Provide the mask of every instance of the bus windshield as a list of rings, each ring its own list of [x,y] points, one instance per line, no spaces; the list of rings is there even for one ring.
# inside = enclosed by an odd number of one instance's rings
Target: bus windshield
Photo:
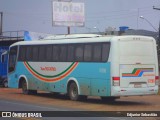
[[[7,71],[12,72],[13,72],[15,68],[17,55],[17,46],[15,46],[10,49],[9,58],[9,70]]]

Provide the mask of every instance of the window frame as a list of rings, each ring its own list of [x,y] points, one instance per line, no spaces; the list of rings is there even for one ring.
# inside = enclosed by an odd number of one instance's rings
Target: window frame
[[[111,44],[110,42],[95,42],[89,43],[89,42],[87,43],[73,43],[67,44],[69,43],[63,44],[50,44],[38,45],[40,44],[34,45],[21,45],[19,48],[18,62],[19,61],[23,61],[40,62],[107,62],[109,57],[110,52],[110,48]],[[37,59],[34,59],[34,50],[37,46]],[[27,55],[28,49],[32,49],[31,50],[29,54],[31,54],[31,56],[28,60],[27,57]],[[85,57],[87,57],[87,53],[86,53],[88,50],[87,46],[90,46],[89,54],[89,59]],[[43,59],[40,58],[42,53],[40,54],[41,51],[43,51]],[[46,57],[48,56],[47,54],[49,51],[51,52],[49,56],[52,56],[50,57]],[[21,55],[25,56],[25,58],[21,58],[20,59]],[[80,59],[75,58],[78,56],[80,56]],[[79,54],[77,50],[79,49],[82,51],[78,51],[80,52]],[[25,53],[22,54],[23,48]],[[98,49],[98,45],[99,47],[99,51],[97,51]],[[42,46],[44,50],[41,50]],[[96,58],[96,52],[98,52]],[[62,49],[62,53],[61,55],[61,51]],[[63,49],[64,46],[64,51]],[[50,46],[50,50],[49,49]],[[101,55],[98,55],[99,54]]]

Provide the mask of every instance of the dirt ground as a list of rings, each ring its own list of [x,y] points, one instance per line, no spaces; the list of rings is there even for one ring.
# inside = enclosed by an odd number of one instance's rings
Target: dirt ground
[[[37,95],[23,95],[21,89],[2,88],[0,88],[0,99],[18,101],[30,103],[46,105],[52,106],[53,105],[59,107],[73,108],[77,109],[93,111],[160,111],[160,95],[144,96],[138,96],[122,97],[114,102],[104,102],[98,97],[87,97],[89,98],[85,101],[72,101],[68,99],[65,95],[57,95],[59,96],[50,93],[46,93],[41,91],[39,91]]]

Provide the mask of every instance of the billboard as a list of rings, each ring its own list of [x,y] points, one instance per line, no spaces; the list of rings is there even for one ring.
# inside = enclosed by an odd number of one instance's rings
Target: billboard
[[[56,1],[53,1],[53,21],[52,19],[53,25],[58,26],[84,26],[85,20],[85,16],[84,18],[85,14],[84,7],[84,3],[67,2]]]

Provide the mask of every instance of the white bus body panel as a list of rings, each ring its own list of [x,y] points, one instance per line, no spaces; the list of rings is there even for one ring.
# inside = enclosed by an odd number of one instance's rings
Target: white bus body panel
[[[155,77],[158,76],[158,63],[156,45],[155,41],[152,37],[136,36],[126,36],[128,37],[123,36],[121,37],[113,40],[111,47],[112,56],[111,57],[112,61],[111,66],[112,70],[111,71],[111,76],[114,77],[119,77],[120,79],[120,85],[118,86],[113,86],[112,84],[111,96],[123,96],[138,95],[142,95],[157,94],[158,90],[158,85],[154,84],[156,83]]]

